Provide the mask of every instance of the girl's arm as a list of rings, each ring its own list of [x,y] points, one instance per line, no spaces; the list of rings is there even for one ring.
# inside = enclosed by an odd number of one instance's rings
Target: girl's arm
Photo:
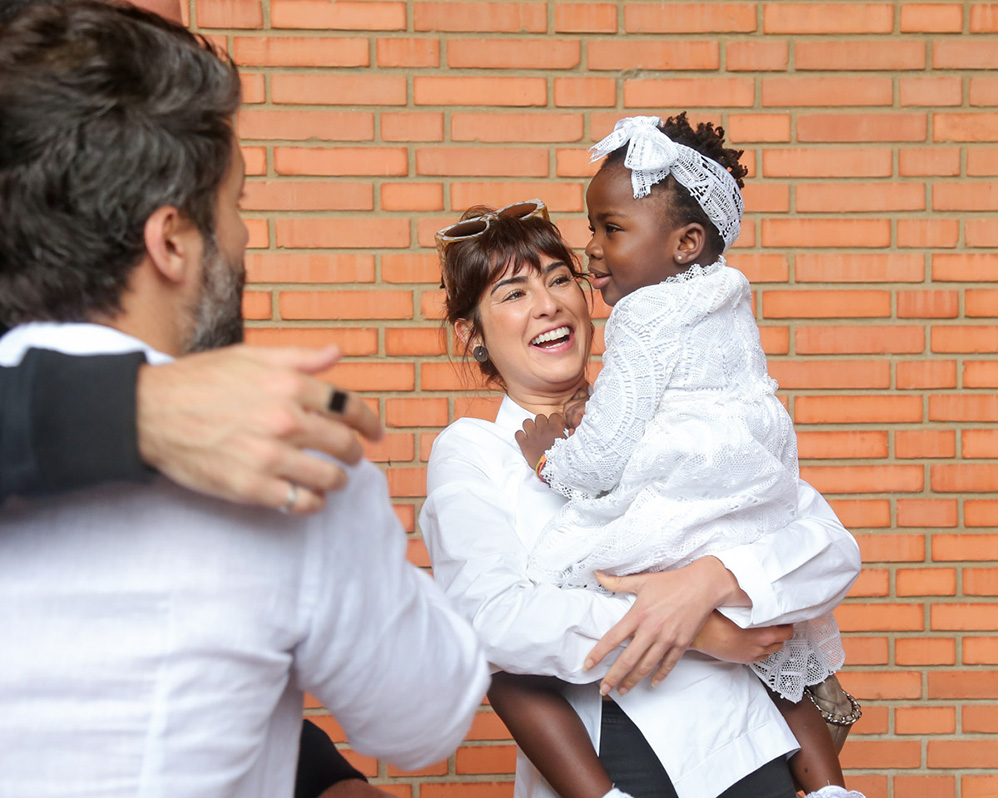
[[[612,784],[599,760],[584,724],[558,689],[559,681],[553,677],[521,675],[496,672],[487,695],[492,707],[508,728],[516,742],[541,774],[561,798],[601,798],[612,789]]]
[[[681,348],[682,329],[676,324],[671,301],[672,293],[653,288],[637,291],[619,301],[606,327],[607,349],[582,421],[571,437],[556,441],[548,451],[543,477],[554,489],[570,498],[595,496],[617,484],[647,424],[653,417],[668,383]]]

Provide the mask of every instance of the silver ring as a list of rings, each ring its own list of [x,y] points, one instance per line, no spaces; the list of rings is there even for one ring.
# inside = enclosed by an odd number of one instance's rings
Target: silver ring
[[[287,514],[291,513],[296,503],[297,491],[297,486],[293,483],[289,483],[287,498],[284,504],[279,508],[282,513]]]

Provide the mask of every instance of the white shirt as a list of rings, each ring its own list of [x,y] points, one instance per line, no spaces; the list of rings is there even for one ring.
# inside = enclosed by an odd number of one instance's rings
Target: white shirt
[[[6,501],[0,521],[0,796],[7,798],[154,796],[164,798],[290,796],[293,790],[303,691],[314,693],[339,720],[357,751],[412,769],[447,757],[463,739],[488,683],[487,668],[474,634],[428,577],[405,561],[405,538],[390,506],[383,476],[367,462],[349,469],[349,487],[328,496],[324,511],[306,518],[232,505],[188,492],[162,478],[147,486],[108,486],[53,498]],[[0,340],[0,364],[15,364],[30,346],[80,353],[145,350],[153,363],[168,358],[109,328],[90,325],[33,324],[17,328]]]
[[[507,672],[552,675],[579,686],[566,691],[598,747],[601,701],[594,681],[607,673],[614,656],[587,673],[581,667],[592,645],[626,613],[632,598],[532,583],[525,573],[528,555],[544,525],[561,507],[565,499],[546,488],[526,464],[513,436],[531,414],[506,397],[494,423],[468,418],[454,423],[436,439],[429,463],[428,495],[419,524],[432,559],[436,581],[479,633],[491,663]],[[758,679],[744,666],[719,662],[693,652],[686,654],[664,683],[653,690],[646,680],[617,701],[640,728],[671,777],[680,798],[712,798],[768,761],[797,749],[796,742]],[[726,615],[742,626],[797,622],[828,613],[845,595],[861,569],[858,547],[820,496],[807,483],[799,483],[799,519],[788,528],[752,543],[716,554],[751,598],[753,607],[724,609]],[[517,767],[516,798],[551,798],[555,795],[521,754]]]

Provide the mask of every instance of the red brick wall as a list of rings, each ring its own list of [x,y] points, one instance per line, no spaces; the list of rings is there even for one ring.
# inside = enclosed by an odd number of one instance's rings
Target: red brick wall
[[[867,706],[842,757],[852,783],[873,798],[983,798],[998,795],[998,602],[998,501],[998,285],[998,4],[967,2],[446,2],[351,0],[190,0],[191,25],[225,44],[244,69],[247,103],[239,121],[250,174],[245,205],[252,233],[246,308],[253,342],[340,343],[348,356],[332,377],[370,397],[386,421],[390,436],[370,454],[385,465],[416,563],[427,563],[414,521],[423,494],[425,461],[435,432],[463,412],[486,413],[493,403],[467,391],[449,362],[439,331],[440,291],[431,233],[469,205],[542,197],[573,244],[584,246],[583,187],[590,168],[585,150],[624,115],[690,109],[692,117],[722,123],[752,169],[745,195],[749,212],[731,261],[750,277],[771,368],[798,426],[803,475],[826,495],[859,540],[867,568],[838,615],[850,660],[842,680]],[[392,794],[422,798],[511,796],[512,748],[499,722],[484,708],[466,745],[451,760],[412,775],[354,756]]]

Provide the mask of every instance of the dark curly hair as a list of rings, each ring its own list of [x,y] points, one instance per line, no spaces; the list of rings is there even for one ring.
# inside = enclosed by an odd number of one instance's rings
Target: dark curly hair
[[[523,218],[501,216],[491,220],[487,229],[480,236],[452,242],[446,246],[441,264],[442,278],[441,287],[445,289],[445,319],[453,327],[458,320],[470,321],[472,334],[460,354],[467,360],[473,336],[482,337],[479,303],[486,290],[512,265],[512,274],[518,274],[525,269],[540,270],[540,257],[544,255],[566,263],[575,279],[585,279],[578,261],[554,224],[538,216]],[[487,383],[504,389],[503,379],[490,359],[478,364]],[[476,205],[461,216],[462,221],[493,212],[492,208]]]
[[[718,163],[730,173],[740,188],[744,186],[743,179],[749,171],[739,160],[745,151],[724,147],[724,129],[709,122],[699,122],[694,130],[685,111],[674,117],[668,117],[659,128],[674,142],[685,145]],[[719,255],[724,249],[724,243],[716,227],[690,192],[670,175],[652,188],[653,192],[666,192],[670,200],[668,204],[670,222],[677,227],[696,222],[707,230],[709,248]],[[601,166],[600,171],[622,165],[627,151],[626,145],[610,153]]]
[[[73,1],[29,5],[0,27],[0,230],[0,322],[11,325],[32,320],[83,321],[120,312],[120,299],[131,273],[145,253],[144,226],[151,213],[165,205],[175,206],[207,237],[215,228],[215,201],[235,146],[233,119],[241,98],[237,67],[206,40],[154,14],[123,3]]]

